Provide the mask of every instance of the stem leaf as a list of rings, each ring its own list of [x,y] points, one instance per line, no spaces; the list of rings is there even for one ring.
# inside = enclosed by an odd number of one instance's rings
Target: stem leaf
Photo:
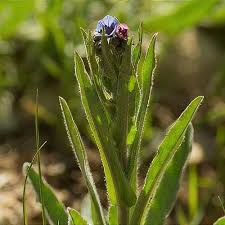
[[[81,98],[86,115],[96,143],[98,147],[103,164],[104,170],[105,171],[107,188],[111,202],[112,204],[117,202],[117,200],[121,200],[129,206],[133,205],[136,199],[135,194],[131,188],[123,170],[116,153],[116,149],[114,145],[110,127],[109,122],[106,115],[103,107],[94,88],[89,79],[85,69],[84,65],[80,57],[76,52],[75,57],[75,74],[79,85],[79,89],[81,94]],[[126,195],[123,195],[125,191]]]
[[[199,96],[193,100],[168,131],[168,132],[161,144],[160,143],[159,149],[151,164],[149,168],[146,176],[144,185],[142,189],[135,205],[133,214],[131,218],[131,225],[136,225],[140,223],[143,218],[145,208],[146,208],[150,200],[154,198],[156,193],[157,188],[163,177],[168,166],[175,154],[178,148],[184,137],[186,130],[203,99],[203,97]]]
[[[141,97],[139,103],[137,112],[135,118],[135,123],[136,129],[133,128],[133,130],[138,130],[135,134],[135,136],[132,141],[132,145],[130,147],[128,159],[128,178],[133,181],[132,182],[132,187],[136,189],[136,183],[137,169],[139,152],[142,139],[142,135],[144,130],[145,120],[148,110],[150,99],[153,80],[153,74],[155,67],[155,48],[156,34],[155,34],[152,39],[149,46],[142,69],[142,72],[140,76],[138,76],[139,82],[141,89]]]
[[[103,212],[98,194],[91,174],[89,165],[83,141],[82,140],[78,129],[74,121],[70,110],[66,102],[63,98],[59,98],[61,108],[68,136],[74,153],[76,157],[83,176],[85,180],[87,187],[92,199],[99,222],[99,224],[104,225],[105,223]]]
[[[180,146],[176,152],[173,158],[169,164],[163,176],[161,181],[158,186],[155,196],[151,201],[149,206],[147,210],[147,214],[146,219],[144,225],[163,225],[166,217],[169,213],[176,199],[176,195],[179,187],[180,181],[184,167],[186,161],[191,150],[192,146],[193,134],[193,130],[192,125],[189,125],[186,132],[184,141]]]

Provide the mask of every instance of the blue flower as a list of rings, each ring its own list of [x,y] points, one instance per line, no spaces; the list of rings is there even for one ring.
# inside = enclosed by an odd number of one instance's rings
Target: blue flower
[[[119,24],[119,21],[114,17],[108,15],[103,18],[103,19],[98,21],[97,25],[96,30],[97,33],[101,34],[103,30],[105,30],[106,36],[111,37],[115,33],[117,25]]]

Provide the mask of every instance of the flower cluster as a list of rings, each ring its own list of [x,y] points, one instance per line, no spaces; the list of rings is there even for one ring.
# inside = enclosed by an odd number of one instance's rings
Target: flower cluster
[[[127,24],[121,23],[119,23],[118,19],[109,15],[107,15],[102,19],[98,21],[96,29],[94,33],[94,40],[98,45],[100,44],[99,41],[100,41],[103,34],[107,37],[108,41],[113,40],[114,40],[114,43],[118,43],[125,41],[127,41],[128,37],[128,28]],[[115,41],[116,39],[116,42]]]

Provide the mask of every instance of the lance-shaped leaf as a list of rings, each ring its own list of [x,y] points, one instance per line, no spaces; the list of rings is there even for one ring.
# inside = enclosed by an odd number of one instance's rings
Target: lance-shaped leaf
[[[81,216],[79,212],[74,209],[68,208],[67,207],[68,217],[69,215],[68,225],[88,225],[87,221]]]
[[[144,185],[141,191],[136,203],[134,207],[134,211],[131,218],[131,225],[135,225],[140,224],[140,222],[143,217],[144,211],[148,204],[150,199],[153,199],[157,190],[158,186],[162,179],[171,160],[175,154],[180,144],[183,139],[188,126],[202,101],[204,97],[198,96],[200,97],[195,98],[180,116],[172,126],[169,130],[167,134],[162,142],[159,147],[159,149],[151,164],[149,168],[146,176]]]
[[[76,52],[75,59],[75,72],[77,80],[79,85],[79,89],[81,94],[81,98],[86,115],[96,143],[98,147],[103,164],[104,169],[106,177],[106,181],[107,187],[109,194],[110,199],[113,204],[116,204],[117,200],[121,200],[122,201],[129,206],[133,205],[136,199],[135,194],[131,188],[123,170],[120,164],[116,153],[116,149],[114,145],[112,136],[111,131],[107,117],[96,92],[93,86],[88,78],[84,65],[80,57]],[[126,193],[126,195],[123,194]]]
[[[141,88],[141,95],[140,102],[138,107],[137,114],[135,120],[135,127],[137,128],[132,130],[137,130],[132,145],[130,146],[128,162],[128,176],[132,182],[132,186],[135,188],[136,184],[137,164],[140,147],[144,128],[145,118],[147,114],[148,109],[150,100],[152,86],[153,80],[153,74],[155,66],[155,48],[156,34],[155,34],[152,39],[148,48],[144,63],[142,67],[142,72],[140,76],[139,77],[139,81]]]
[[[88,62],[90,71],[90,77],[93,81],[93,83],[96,89],[96,91],[102,103],[105,103],[106,101],[104,94],[100,86],[99,77],[98,64],[96,58],[94,45],[93,40],[93,38],[90,31],[89,30],[87,34],[82,28],[81,30],[82,34],[84,43],[85,45]],[[103,105],[104,107],[104,104]]]
[[[225,216],[220,218],[212,225],[225,225]]]
[[[43,199],[45,210],[49,223],[55,225],[63,225],[67,224],[68,220],[68,218],[64,205],[59,201],[54,193],[51,188],[43,178],[42,179],[42,191]],[[30,164],[28,163],[24,163],[23,168],[24,174],[28,174],[29,181],[30,181],[39,200],[40,202],[40,187],[39,176],[37,172],[32,168],[30,168]],[[28,171],[29,168],[29,173]]]
[[[129,43],[126,47],[124,52],[123,54],[122,61],[119,72],[117,88],[116,111],[117,109],[116,119],[117,127],[116,132],[116,136],[118,144],[118,155],[122,163],[125,163],[127,151],[127,147],[126,142],[127,138],[128,126],[129,104],[129,93],[128,86],[129,78],[131,74],[131,43]]]
[[[97,191],[90,170],[84,145],[82,140],[78,129],[74,121],[70,110],[66,102],[63,98],[59,98],[61,108],[68,136],[74,153],[76,157],[87,186],[89,192],[92,199],[93,203],[98,219],[100,225],[102,225],[106,224],[105,221],[103,212]]]
[[[184,141],[180,146],[176,152],[173,158],[169,164],[159,184],[154,198],[149,201],[149,206],[146,211],[146,218],[144,222],[145,225],[163,225],[166,217],[170,212],[170,211],[173,206],[176,199],[177,192],[179,187],[180,181],[185,164],[192,147],[193,133],[193,128],[190,124],[186,132]]]

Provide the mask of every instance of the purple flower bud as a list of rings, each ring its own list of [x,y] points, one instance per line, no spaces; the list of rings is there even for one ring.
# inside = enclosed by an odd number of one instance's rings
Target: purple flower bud
[[[127,40],[128,36],[128,29],[129,29],[127,25],[128,24],[119,24],[118,26],[117,24],[116,30],[115,34],[116,32],[116,34],[120,39]]]
[[[103,19],[98,21],[96,29],[97,34],[98,33],[102,33],[103,29],[104,29],[107,36],[111,36],[115,33],[116,29],[117,26],[119,22],[118,21],[116,18],[108,15],[103,18]]]

